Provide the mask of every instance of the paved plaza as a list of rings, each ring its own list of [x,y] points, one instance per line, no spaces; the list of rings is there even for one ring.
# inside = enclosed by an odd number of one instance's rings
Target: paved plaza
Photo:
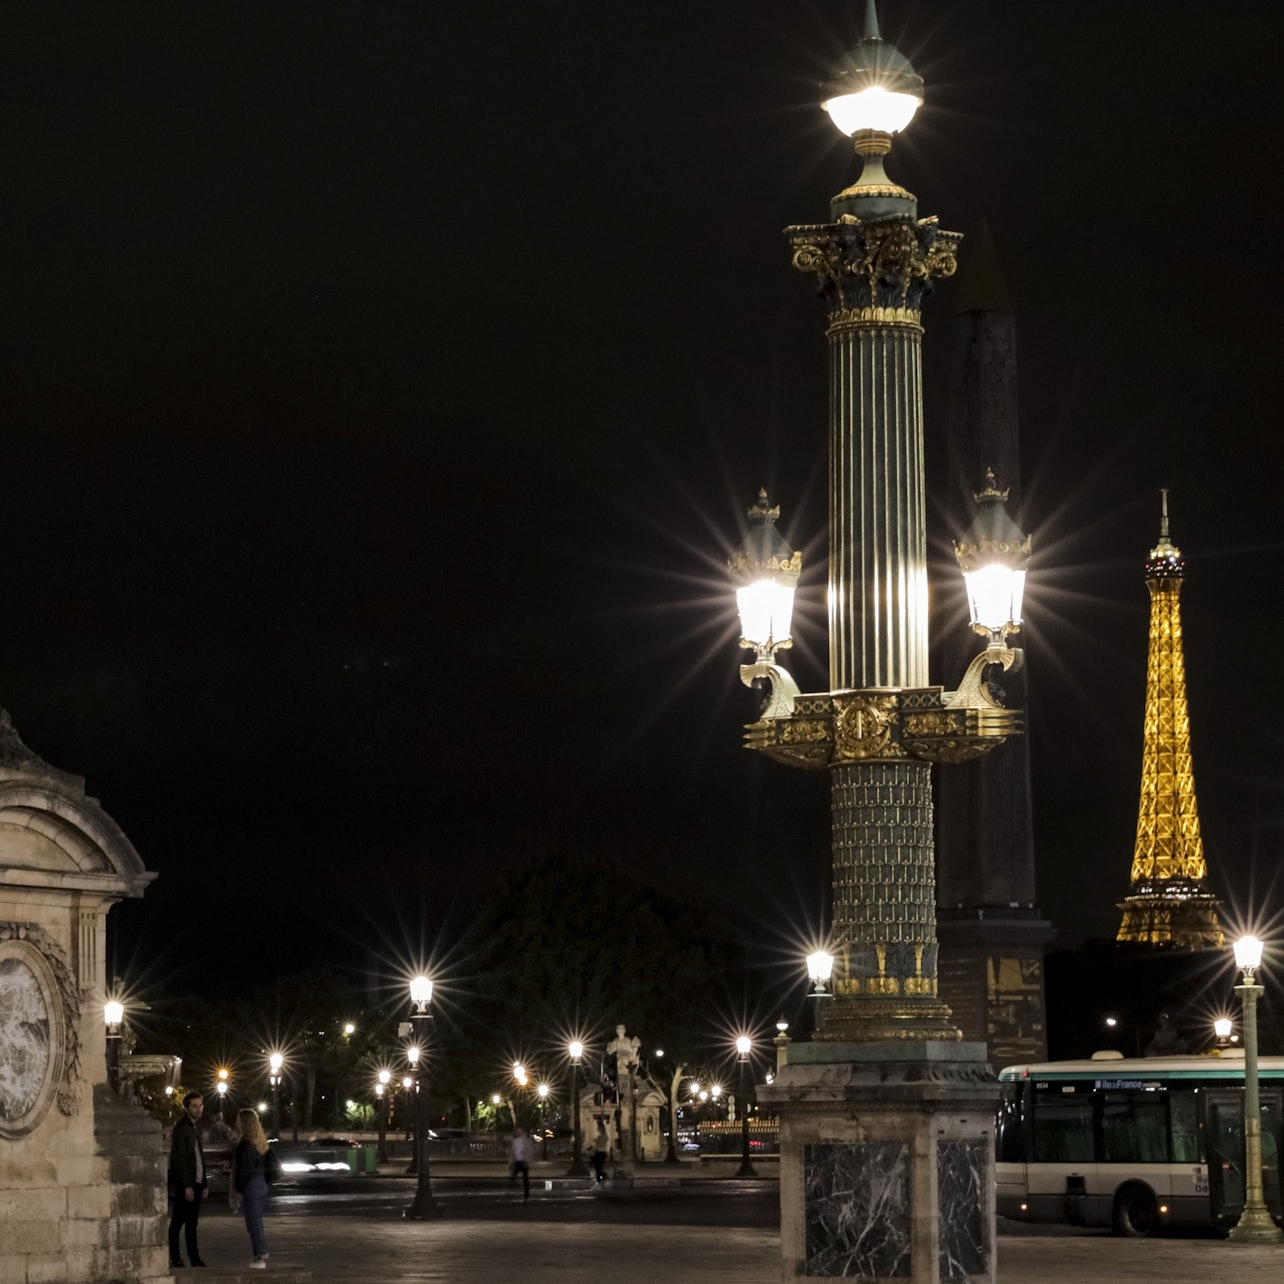
[[[330,1193],[284,1190],[275,1197],[267,1227],[271,1252],[267,1273],[248,1271],[248,1242],[241,1218],[231,1216],[222,1201],[212,1201],[201,1220],[201,1243],[208,1270],[174,1272],[209,1282],[275,1277],[279,1284],[561,1284],[623,1277],[657,1279],[666,1284],[704,1284],[713,1279],[733,1279],[739,1284],[779,1284],[778,1189],[774,1181],[685,1181],[598,1192],[556,1182],[548,1189],[537,1173],[528,1204],[499,1178],[434,1180],[440,1216],[428,1222],[406,1222],[400,1213],[413,1194],[413,1181],[372,1179],[368,1189]],[[1242,1247],[1217,1238],[1122,1240],[1105,1233],[1017,1227],[1000,1222],[997,1277],[1002,1284],[1112,1284],[1116,1281],[1152,1280],[1170,1284],[1202,1284],[1219,1277],[1271,1280],[1284,1276],[1284,1248]]]

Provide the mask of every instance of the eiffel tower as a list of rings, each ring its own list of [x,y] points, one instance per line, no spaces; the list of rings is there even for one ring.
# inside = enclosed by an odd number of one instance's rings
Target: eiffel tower
[[[1124,912],[1116,940],[1188,949],[1224,946],[1224,936],[1216,913],[1220,903],[1209,890],[1196,804],[1188,717],[1179,597],[1185,571],[1180,550],[1170,541],[1166,489],[1163,494],[1160,538],[1144,568],[1151,605],[1141,790],[1130,894],[1117,906]]]

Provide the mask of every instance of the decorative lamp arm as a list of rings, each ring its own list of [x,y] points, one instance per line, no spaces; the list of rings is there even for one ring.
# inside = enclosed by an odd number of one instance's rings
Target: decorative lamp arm
[[[790,674],[780,666],[765,660],[760,660],[753,664],[740,666],[740,675],[744,686],[752,688],[758,678],[766,678],[770,684],[770,695],[766,705],[759,715],[759,721],[790,716],[793,712],[796,698],[800,695],[800,689]]]
[[[1023,665],[1023,650],[1016,648],[1011,648],[999,643],[992,643],[970,663],[956,691],[943,695],[943,703],[946,707],[959,708],[1002,708],[990,695],[982,676],[991,665],[1001,665],[1004,671],[1018,672]]]

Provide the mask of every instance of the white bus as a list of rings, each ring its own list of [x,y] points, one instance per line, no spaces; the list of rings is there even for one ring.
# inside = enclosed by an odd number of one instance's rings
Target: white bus
[[[1009,1066],[999,1074],[1003,1097],[996,1124],[997,1212],[1014,1220],[1113,1228],[1119,1235],[1146,1236],[1170,1227],[1231,1228],[1241,1215],[1244,1199],[1244,1059],[1241,1051],[1230,1055],[1124,1059],[1119,1053],[1099,1053],[1089,1060]],[[1264,1199],[1276,1222],[1280,1221],[1279,1149],[1281,1108],[1284,1103],[1284,1058],[1263,1057],[1259,1064]]]

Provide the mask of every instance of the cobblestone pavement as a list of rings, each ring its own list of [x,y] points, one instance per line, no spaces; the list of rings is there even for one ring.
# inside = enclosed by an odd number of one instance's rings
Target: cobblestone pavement
[[[414,1187],[401,1179],[365,1194],[277,1195],[267,1225],[271,1255],[268,1272],[248,1272],[249,1250],[243,1222],[213,1201],[201,1219],[201,1244],[209,1270],[176,1272],[176,1277],[194,1275],[209,1283],[275,1277],[278,1284],[556,1284],[644,1273],[667,1284],[702,1284],[721,1277],[742,1284],[778,1284],[781,1275],[776,1183],[723,1181],[598,1193],[533,1184],[529,1204],[502,1183],[436,1182],[440,1217],[411,1223],[400,1217]],[[1284,1248],[1244,1247],[1213,1238],[1122,1240],[1108,1234],[1001,1225],[997,1247],[999,1284],[1101,1284],[1149,1279],[1167,1284],[1202,1284],[1219,1277],[1271,1280],[1284,1277]]]

